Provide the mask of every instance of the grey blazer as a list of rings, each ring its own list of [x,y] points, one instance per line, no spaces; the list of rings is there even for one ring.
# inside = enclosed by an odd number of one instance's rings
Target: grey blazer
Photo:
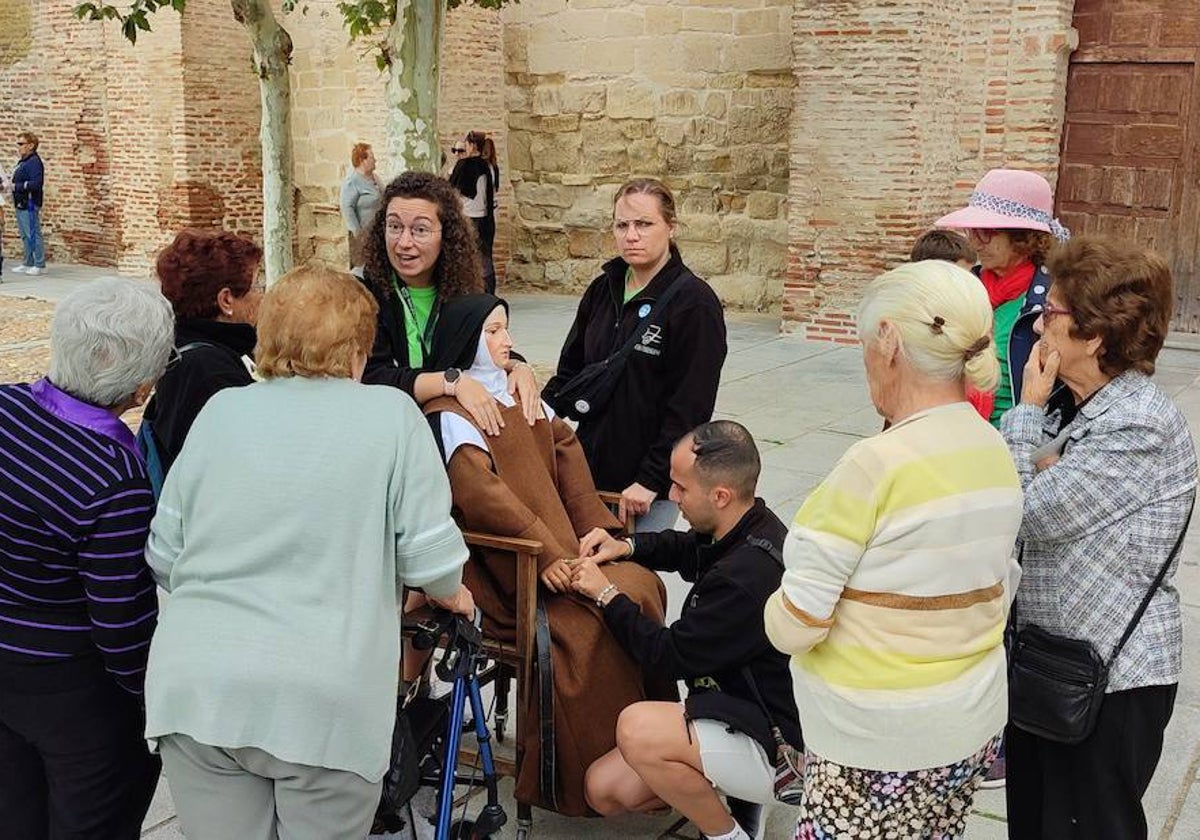
[[[1024,546],[1022,577],[1015,597],[1018,626],[1034,623],[1049,631],[1090,641],[1107,660],[1182,530],[1197,486],[1197,457],[1187,423],[1175,404],[1145,375],[1129,371],[1115,378],[1085,403],[1069,426],[1060,461],[1042,472],[1035,471],[1031,453],[1061,432],[1059,412],[1048,414],[1036,407],[1018,404],[1003,417],[1000,428],[1014,458],[1025,494],[1024,514],[1019,536]],[[1177,559],[1120,656],[1112,665],[1108,692],[1177,683],[1181,671],[1182,637],[1179,595],[1173,583]]]

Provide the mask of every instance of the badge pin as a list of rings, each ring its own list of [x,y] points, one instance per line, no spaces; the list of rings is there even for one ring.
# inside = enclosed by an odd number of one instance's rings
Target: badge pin
[[[587,414],[590,410],[590,404],[585,399],[578,399],[574,405],[575,409],[581,414]]]
[[[651,307],[648,303],[644,303],[638,310],[638,317],[643,318],[647,316],[651,311]]]

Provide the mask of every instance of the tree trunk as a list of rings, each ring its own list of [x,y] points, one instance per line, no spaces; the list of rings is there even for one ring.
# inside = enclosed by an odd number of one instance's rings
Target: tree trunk
[[[260,140],[262,153],[264,259],[267,283],[273,283],[293,267],[294,222],[293,163],[290,123],[290,88],[289,67],[293,45],[289,33],[280,26],[271,9],[269,0],[230,0],[235,19],[245,27],[253,45],[253,65],[260,84],[261,110]]]
[[[444,14],[444,0],[397,0],[396,18],[389,29],[387,38],[388,76],[386,87],[386,97],[388,108],[387,141],[390,158],[400,170],[439,171],[442,165],[440,144],[437,132],[437,109],[439,78],[439,56]]]

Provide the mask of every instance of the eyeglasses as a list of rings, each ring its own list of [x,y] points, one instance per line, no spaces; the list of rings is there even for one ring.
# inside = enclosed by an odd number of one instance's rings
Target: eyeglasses
[[[1042,312],[1043,324],[1048,327],[1054,318],[1060,315],[1071,315],[1071,310],[1067,308],[1059,307],[1047,302],[1044,306]]]
[[[977,240],[981,244],[986,245],[992,240],[998,231],[991,229],[968,229],[967,234],[968,240],[973,239]]]
[[[413,241],[419,243],[428,243],[432,238],[434,233],[441,230],[441,227],[435,226],[420,222],[408,227],[397,222],[388,221],[386,225],[386,235],[397,240],[403,237],[404,231],[408,231]]]
[[[652,228],[656,225],[656,222],[643,219],[631,220],[633,221],[617,220],[613,222],[612,229],[615,236],[619,238],[626,237],[631,230],[636,231],[639,236],[646,234]]]
[[[465,152],[465,148],[455,146],[457,147],[452,147],[451,152],[454,154],[462,154]]]

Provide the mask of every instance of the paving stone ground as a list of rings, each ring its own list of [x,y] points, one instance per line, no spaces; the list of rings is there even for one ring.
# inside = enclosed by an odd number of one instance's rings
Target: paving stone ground
[[[858,349],[811,342],[779,334],[776,316],[732,313],[728,317],[730,354],[724,369],[717,409],[718,416],[735,419],[749,427],[761,446],[764,468],[758,492],[785,522],[850,444],[878,430],[881,422],[869,402]],[[1176,584],[1181,594],[1185,626],[1184,670],[1174,715],[1166,735],[1166,747],[1155,778],[1145,798],[1151,839],[1188,840],[1200,837],[1200,549],[1196,525],[1186,542]],[[45,328],[49,304],[81,283],[105,274],[105,270],[73,266],[53,266],[47,275],[37,278],[1,277],[0,290],[0,382],[41,374],[46,363]],[[510,299],[516,346],[541,370],[552,369],[578,300],[569,297],[514,295]],[[1200,346],[1193,337],[1174,337],[1160,357],[1156,380],[1176,401],[1200,440]],[[619,820],[567,819],[538,810],[534,822],[535,840],[662,836],[675,820],[673,816],[624,818]],[[1007,836],[1003,790],[990,790],[978,794],[966,835],[973,840],[996,840]],[[142,837],[163,840],[181,837],[166,785],[161,784]],[[791,838],[795,814],[779,806],[770,812],[768,838]],[[515,811],[509,782],[501,786],[510,821],[500,836],[515,837]],[[667,575],[667,587],[675,614],[687,587],[680,579]],[[695,829],[687,828],[684,835],[695,838]]]

